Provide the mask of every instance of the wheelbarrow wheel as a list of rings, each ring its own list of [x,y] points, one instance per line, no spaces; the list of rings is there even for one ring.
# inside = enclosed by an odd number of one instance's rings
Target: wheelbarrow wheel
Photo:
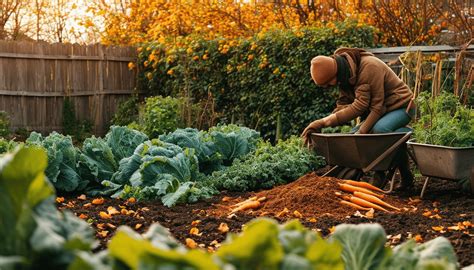
[[[348,168],[344,168],[339,172],[337,173],[336,177],[340,179],[344,179],[359,180],[363,173],[362,170],[358,169]]]

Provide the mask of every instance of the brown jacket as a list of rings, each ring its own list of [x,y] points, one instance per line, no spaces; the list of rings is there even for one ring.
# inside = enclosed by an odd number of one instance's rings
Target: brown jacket
[[[337,125],[343,124],[360,116],[368,111],[368,115],[358,131],[363,134],[370,132],[376,122],[386,113],[402,107],[408,105],[413,95],[412,91],[408,87],[385,63],[368,52],[361,52],[360,66],[356,71],[356,65],[352,59],[344,52],[345,48],[337,49],[335,54],[343,56],[348,60],[351,71],[351,76],[348,82],[354,86],[354,94],[345,92],[340,89],[340,95],[337,101],[337,108],[333,111],[337,119]]]

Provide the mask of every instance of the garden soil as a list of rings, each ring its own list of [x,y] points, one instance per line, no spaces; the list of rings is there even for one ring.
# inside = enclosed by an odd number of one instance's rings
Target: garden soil
[[[241,231],[242,225],[254,218],[264,216],[274,218],[281,222],[297,218],[307,227],[319,232],[324,236],[329,235],[336,225],[342,223],[379,223],[384,227],[390,245],[395,245],[412,238],[422,243],[438,236],[447,237],[454,247],[462,266],[474,264],[474,228],[470,224],[474,224],[474,196],[461,192],[455,183],[436,179],[428,187],[428,192],[422,201],[418,197],[422,182],[417,182],[413,191],[384,196],[385,201],[402,209],[402,211],[386,213],[377,211],[373,215],[339,204],[340,198],[334,194],[339,191],[338,185],[339,179],[328,177],[320,177],[314,173],[310,173],[291,183],[255,193],[233,193],[225,192],[207,201],[167,208],[159,202],[137,202],[106,198],[99,204],[92,204],[94,198],[73,196],[65,197],[64,201],[59,200],[58,209],[68,209],[91,224],[96,231],[96,236],[100,243],[97,250],[105,249],[107,243],[120,225],[126,225],[143,234],[153,222],[158,222],[169,229],[176,239],[184,243],[187,238],[191,238],[203,249],[215,249],[224,240],[228,232],[237,233]],[[232,205],[255,196],[259,198],[266,197],[260,208],[231,214]],[[106,215],[110,206],[121,214]],[[199,230],[197,234],[190,234],[193,227]],[[228,231],[222,229],[224,224],[228,226]]]

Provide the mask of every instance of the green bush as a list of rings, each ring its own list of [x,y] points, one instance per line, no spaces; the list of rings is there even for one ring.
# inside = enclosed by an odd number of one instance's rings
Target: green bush
[[[9,135],[10,133],[10,120],[8,114],[4,111],[0,111],[0,137],[5,137]]]
[[[150,97],[145,99],[145,103],[143,116],[141,120],[140,120],[143,124],[145,133],[151,138],[155,138],[162,134],[166,133],[171,132],[182,126],[181,118],[180,113],[180,105],[182,101],[177,98],[156,96],[154,97]]]
[[[433,98],[429,92],[424,92],[418,97],[417,101],[420,117],[414,125],[414,135],[418,142],[423,143],[455,147],[464,147],[474,145],[474,110],[462,105],[454,94],[446,92],[441,93],[438,97]]]
[[[330,55],[340,46],[358,47],[374,47],[374,28],[367,26],[358,26],[353,22],[348,21],[338,23],[335,28],[324,27],[318,28],[308,28],[296,31],[278,30],[258,35],[250,39],[234,40],[217,39],[207,40],[197,37],[180,40],[174,48],[160,43],[145,44],[139,54],[139,89],[147,90],[151,93],[166,96],[193,96],[195,103],[211,98],[221,122],[236,123],[258,130],[265,139],[276,137],[277,118],[281,118],[281,130],[284,139],[293,134],[299,134],[308,123],[329,113],[335,105],[335,92],[316,87],[309,74],[310,60],[317,55]]]
[[[139,101],[138,96],[134,95],[134,96],[122,101],[119,105],[115,114],[111,122],[112,125],[123,126],[125,126],[130,124],[138,119],[139,113]]]

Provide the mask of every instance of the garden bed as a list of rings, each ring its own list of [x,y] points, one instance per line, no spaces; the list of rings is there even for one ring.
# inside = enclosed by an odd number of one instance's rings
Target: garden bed
[[[222,193],[210,200],[194,204],[180,205],[170,208],[163,206],[161,202],[138,202],[104,198],[103,201],[92,198],[73,196],[58,199],[58,209],[70,209],[78,216],[89,222],[96,231],[96,237],[101,241],[98,250],[104,249],[107,242],[119,225],[127,225],[141,233],[145,232],[153,222],[158,222],[169,229],[178,240],[185,243],[188,238],[192,239],[203,248],[213,250],[225,239],[227,228],[231,232],[239,232],[243,224],[258,216],[268,216],[283,221],[298,217],[305,226],[318,231],[325,236],[331,233],[333,226],[342,223],[380,223],[384,228],[391,244],[395,245],[411,238],[423,243],[440,235],[448,238],[454,247],[462,267],[474,263],[474,231],[473,227],[474,219],[472,208],[474,197],[461,192],[455,183],[439,180],[432,183],[424,201],[416,198],[421,187],[417,185],[414,191],[387,196],[384,200],[402,209],[401,213],[389,213],[375,212],[373,217],[362,212],[340,205],[334,192],[338,191],[336,178],[322,178],[313,173],[306,175],[292,183],[256,193]],[[253,196],[266,197],[262,207],[256,210],[229,216],[229,206]],[[111,206],[120,213],[115,214]]]

